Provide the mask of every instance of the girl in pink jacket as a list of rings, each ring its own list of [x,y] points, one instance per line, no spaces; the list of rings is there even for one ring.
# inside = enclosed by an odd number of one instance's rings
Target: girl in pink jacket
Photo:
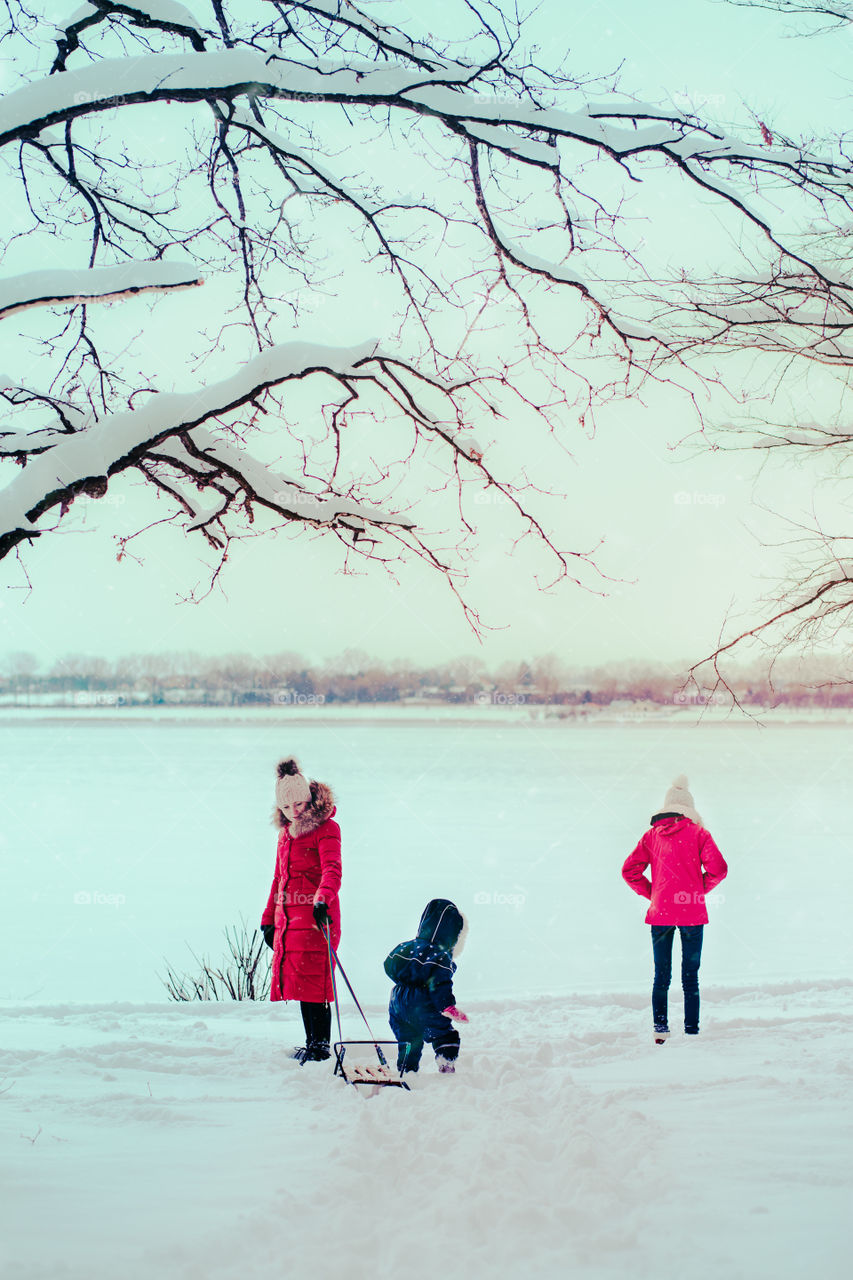
[[[709,921],[704,897],[727,875],[727,864],[695,809],[686,776],[680,775],[674,781],[666,796],[661,810],[651,818],[651,825],[622,867],[623,878],[634,891],[651,902],[644,921],[651,926],[655,972],[652,996],[652,1005],[655,1043],[663,1044],[668,1036],[668,992],[671,980],[672,951],[676,926],[681,936],[685,1034],[698,1035],[700,1001],[698,977],[704,926]],[[647,867],[651,868],[651,880],[644,874]]]

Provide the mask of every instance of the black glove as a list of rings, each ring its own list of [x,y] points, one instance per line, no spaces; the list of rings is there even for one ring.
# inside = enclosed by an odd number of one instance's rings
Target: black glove
[[[331,919],[326,902],[316,902],[313,907],[313,914],[316,925],[322,930],[331,923]]]
[[[266,925],[262,925],[261,929],[264,937],[264,941],[269,948],[274,948],[274,925],[270,924]]]

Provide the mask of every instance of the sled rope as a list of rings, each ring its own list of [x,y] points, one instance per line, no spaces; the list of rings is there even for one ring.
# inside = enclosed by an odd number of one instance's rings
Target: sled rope
[[[363,1020],[382,1066],[387,1066],[387,1062],[370,1026],[366,1015],[341,964],[337,953],[331,942],[330,931],[328,924],[322,926],[326,936],[329,957],[330,969],[339,1035],[339,1040],[343,1040],[341,1028],[340,1014],[335,977],[335,965],[339,968],[347,988]]]
[[[343,1040],[340,1013],[335,976],[335,968],[332,960],[333,950],[330,937],[330,929],[328,923],[322,926],[327,942],[327,951],[332,988],[339,1036],[339,1041]]]

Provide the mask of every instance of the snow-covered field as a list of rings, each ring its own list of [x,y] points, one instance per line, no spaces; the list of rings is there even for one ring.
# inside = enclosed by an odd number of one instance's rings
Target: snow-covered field
[[[206,718],[68,720],[38,713],[0,720],[4,808],[0,921],[0,1119],[4,1190],[0,1200],[0,1270],[10,1280],[124,1276],[207,1280],[259,1274],[460,1276],[797,1278],[815,1271],[828,1278],[849,1274],[853,1068],[852,794],[849,726],[574,724]],[[256,922],[270,885],[275,836],[268,824],[275,758],[289,750],[337,791],[344,840],[343,961],[381,1036],[388,988],[380,962],[393,944],[411,935],[427,897],[452,896],[472,925],[455,986],[459,1004],[472,1015],[455,1078],[424,1071],[411,1095],[389,1089],[369,1098],[333,1079],[326,1065],[296,1066],[285,1054],[299,1039],[292,1007],[166,1003],[156,975],[164,958],[191,966],[185,943],[219,957],[221,930],[242,915]],[[622,884],[618,871],[674,774],[688,772],[699,809],[731,865],[716,896],[703,955],[703,1035],[654,1047],[648,1034],[651,957],[643,903]],[[352,1006],[344,1006],[344,1034],[362,1035]],[[680,995],[674,987],[671,1026],[678,1028]]]
[[[248,1276],[373,1277],[546,1277],[774,1280],[819,1275],[828,1280],[849,1276],[853,1059],[852,982],[706,988],[704,1030],[698,1041],[677,1035],[661,1049],[649,1042],[644,996],[640,992],[473,1003],[458,1074],[440,1077],[429,1062],[410,1094],[387,1088],[371,1098],[333,1078],[326,1064],[302,1068],[285,1057],[292,1029],[279,1009],[241,1005],[58,1005],[6,1010],[2,1071],[14,1085],[0,1100],[4,1175],[0,1264],[5,1280],[142,1280],[243,1280]]]

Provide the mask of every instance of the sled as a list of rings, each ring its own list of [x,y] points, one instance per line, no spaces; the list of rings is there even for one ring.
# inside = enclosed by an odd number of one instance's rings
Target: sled
[[[391,1040],[381,1041],[364,1040],[360,1041],[339,1041],[334,1044],[335,1060],[334,1075],[339,1076],[346,1082],[355,1086],[364,1085],[377,1087],[392,1086],[401,1087],[409,1092],[409,1086],[389,1064],[380,1046],[385,1045],[393,1045],[396,1050],[402,1042]],[[345,1063],[346,1050],[357,1046],[362,1047],[372,1046],[376,1052],[377,1062],[352,1061]]]
[[[396,1051],[402,1045],[408,1050],[408,1043],[395,1040],[380,1040],[374,1037],[365,1013],[340,962],[332,943],[329,926],[326,922],[322,930],[326,938],[330,973],[340,1040],[334,1044],[335,1060],[334,1075],[355,1086],[366,1085],[371,1087],[373,1097],[382,1086],[395,1086],[410,1091],[408,1086],[397,1072],[390,1067],[380,1045],[393,1045]],[[340,972],[366,1027],[371,1040],[343,1041],[335,971],[336,966]],[[354,1062],[351,1057],[348,1067],[344,1061],[347,1048],[373,1046],[378,1062]]]

